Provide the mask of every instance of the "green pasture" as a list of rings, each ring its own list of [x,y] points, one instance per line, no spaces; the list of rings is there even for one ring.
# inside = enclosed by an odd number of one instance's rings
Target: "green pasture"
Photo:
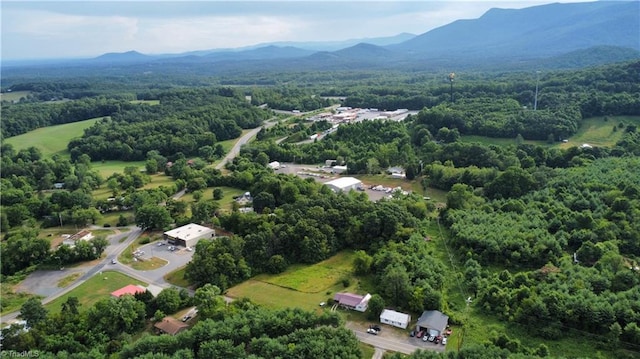
[[[11,102],[18,101],[23,98],[26,98],[30,93],[31,95],[31,91],[12,91],[14,92],[9,92],[1,93],[0,96],[0,100],[3,101],[7,101]]]
[[[559,145],[560,148],[567,148],[584,144],[589,144],[593,146],[606,147],[612,147],[622,138],[626,125],[633,124],[640,125],[640,116],[614,116],[610,117],[596,117],[583,120],[580,127],[575,135],[570,137],[567,142]],[[621,123],[623,127],[619,127]]]
[[[258,304],[277,309],[296,307],[308,310],[321,310],[319,303],[328,301],[335,293],[345,291],[360,293],[366,293],[371,284],[355,278],[352,273],[352,263],[354,255],[352,251],[344,251],[324,261],[313,265],[293,265],[286,272],[276,275],[261,274],[229,289],[225,294],[231,297],[238,298],[246,297]],[[351,284],[345,288],[341,281],[342,277],[348,277]]]
[[[353,261],[355,256],[353,251],[344,251],[326,260],[311,266],[305,265],[291,265],[285,272],[275,275],[258,275],[252,279],[269,283],[278,286],[291,289],[305,293],[317,293],[327,289],[336,283],[342,278],[346,276],[351,276]]]
[[[110,271],[104,271],[93,276],[83,283],[74,289],[60,297],[46,304],[45,307],[51,313],[56,313],[60,312],[62,304],[71,296],[77,297],[81,305],[80,311],[84,311],[100,300],[110,297],[110,293],[125,286],[130,284],[147,286],[147,284],[118,272]]]
[[[36,129],[23,134],[5,139],[4,142],[12,145],[16,151],[32,147],[38,148],[42,153],[44,157],[50,157],[56,154],[67,156],[67,144],[74,138],[81,137],[85,128],[88,128],[104,117],[100,117],[77,122],[46,127]]]
[[[144,169],[146,161],[131,161],[109,160],[104,161],[97,161],[91,163],[91,169],[97,170],[104,179],[108,178],[110,176],[115,173],[120,173],[124,172],[124,167],[134,166],[139,168]]]

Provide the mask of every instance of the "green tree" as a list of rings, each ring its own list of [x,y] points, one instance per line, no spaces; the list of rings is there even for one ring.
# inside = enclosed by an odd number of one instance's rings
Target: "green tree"
[[[135,212],[135,223],[144,230],[151,229],[165,229],[172,223],[172,219],[169,213],[165,207],[152,204],[146,204],[139,208]]]
[[[213,193],[213,199],[215,200],[219,200],[223,199],[224,195],[224,193],[222,189],[220,188],[214,188]]]
[[[370,299],[367,307],[366,312],[367,319],[372,320],[378,320],[381,314],[385,307],[385,302],[383,298],[377,294],[373,294]]]
[[[217,286],[210,284],[205,284],[205,285],[197,289],[194,296],[194,303],[198,309],[198,314],[203,318],[220,318],[220,317],[224,311],[225,305],[224,299],[220,296],[221,292]]]
[[[20,311],[20,315],[26,322],[28,327],[34,327],[40,323],[44,322],[46,320],[48,312],[43,306],[39,299],[32,297],[27,300],[21,307]]]
[[[374,259],[365,252],[361,250],[355,251],[355,256],[353,265],[354,267],[354,271],[356,275],[365,275],[369,274],[370,269]]]
[[[155,303],[158,309],[159,310],[165,313],[169,313],[169,314],[177,312],[179,310],[182,303],[179,292],[174,288],[165,288],[159,293],[155,299]]]

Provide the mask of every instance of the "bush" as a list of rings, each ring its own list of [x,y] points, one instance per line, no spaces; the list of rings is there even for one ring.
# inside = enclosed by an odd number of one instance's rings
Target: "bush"
[[[350,278],[342,278],[341,281],[343,286],[346,288],[350,286],[351,282]]]
[[[111,227],[111,224],[107,223],[104,223],[103,227],[107,228]]]
[[[141,244],[146,244],[150,243],[150,239],[149,237],[145,237],[143,238],[138,242]]]

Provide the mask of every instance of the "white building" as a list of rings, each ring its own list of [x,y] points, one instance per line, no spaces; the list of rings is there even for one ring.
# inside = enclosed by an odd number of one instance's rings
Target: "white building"
[[[387,324],[404,329],[406,329],[411,319],[409,314],[402,313],[387,309],[384,309],[380,315],[380,322],[386,324]]]
[[[194,247],[200,239],[207,238],[211,238],[215,237],[215,230],[207,227],[192,223],[184,226],[173,229],[164,233],[164,239],[176,245],[187,247]]]
[[[347,166],[341,166],[337,165],[332,167],[330,168],[332,168],[331,172],[337,174],[341,174],[347,171]]]
[[[325,184],[334,191],[338,192],[340,191],[347,192],[353,189],[357,189],[362,187],[362,182],[356,178],[350,177],[342,177],[326,182]]]

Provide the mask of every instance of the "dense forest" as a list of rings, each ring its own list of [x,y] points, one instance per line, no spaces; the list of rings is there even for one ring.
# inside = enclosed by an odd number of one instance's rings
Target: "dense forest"
[[[194,296],[174,289],[153,300],[149,295],[101,302],[83,309],[70,299],[59,313],[47,313],[36,299],[26,302],[22,311],[32,329],[25,333],[16,328],[4,332],[3,349],[42,350],[41,357],[107,357],[108,353],[127,358],[240,357],[361,357],[356,338],[333,313],[314,314],[295,309],[271,311],[241,299],[226,307],[220,293],[260,273],[279,274],[291,266],[318,263],[345,249],[355,251],[354,273],[371,281],[374,304],[367,315],[373,319],[385,306],[416,313],[435,308],[449,314],[453,323],[464,328],[467,312],[461,310],[468,295],[473,311],[524,330],[528,338],[552,342],[587,335],[611,357],[638,357],[640,314],[640,134],[637,117],[640,111],[640,61],[595,68],[541,75],[537,108],[534,112],[531,73],[471,74],[455,78],[452,102],[449,84],[434,76],[353,75],[326,87],[292,82],[286,86],[156,88],[140,82],[116,95],[105,92],[105,84],[14,83],[12,89],[33,91],[27,101],[3,104],[2,137],[6,138],[44,126],[104,116],[68,145],[68,154],[45,157],[36,147],[17,149],[3,142],[1,179],[2,282],[24,275],[41,265],[58,265],[99,258],[106,245],[103,237],[71,250],[64,246],[52,251],[47,240],[38,237],[38,229],[66,223],[82,226],[94,224],[107,212],[132,213],[132,221],[122,214],[118,226],[134,224],[145,230],[161,230],[192,222],[217,226],[231,235],[199,243],[184,275],[197,289]],[[318,164],[330,159],[346,165],[351,175],[380,175],[393,165],[405,168],[407,181],[429,189],[446,190],[446,203],[438,205],[419,194],[395,195],[373,203],[364,192],[335,193],[312,179],[276,173],[267,166],[270,161]],[[244,129],[257,128],[276,115],[257,106],[267,103],[270,109],[315,111],[335,103],[326,97],[347,97],[341,105],[385,109],[408,108],[420,111],[401,121],[372,120],[342,125],[324,139],[297,144],[297,140],[332,126],[326,121],[310,122],[296,116],[280,116],[278,124],[261,130],[222,171],[210,164],[225,153],[221,141],[238,138]],[[507,333],[487,333],[485,340],[442,354],[417,352],[414,358],[506,358],[563,356],[544,345],[528,346]],[[196,304],[203,315],[194,327],[174,337],[139,334],[149,322]],[[611,146],[557,146],[577,133],[586,119],[596,117],[619,137]],[[222,211],[218,188],[224,186],[252,193],[252,212]],[[144,172],[132,165],[104,179],[92,166],[92,160],[145,161]],[[435,230],[452,251],[448,262],[424,239]],[[463,140],[466,135],[509,138],[512,144],[501,145]],[[149,186],[150,176],[163,172],[172,179],[167,185]],[[183,189],[195,195],[192,204],[174,200],[170,196]],[[107,187],[113,201],[94,199],[93,192]],[[448,285],[447,275],[461,279],[454,289]],[[69,101],[49,103],[54,93]],[[137,103],[133,100],[154,100],[159,104]],[[311,73],[298,80],[313,82]]]

